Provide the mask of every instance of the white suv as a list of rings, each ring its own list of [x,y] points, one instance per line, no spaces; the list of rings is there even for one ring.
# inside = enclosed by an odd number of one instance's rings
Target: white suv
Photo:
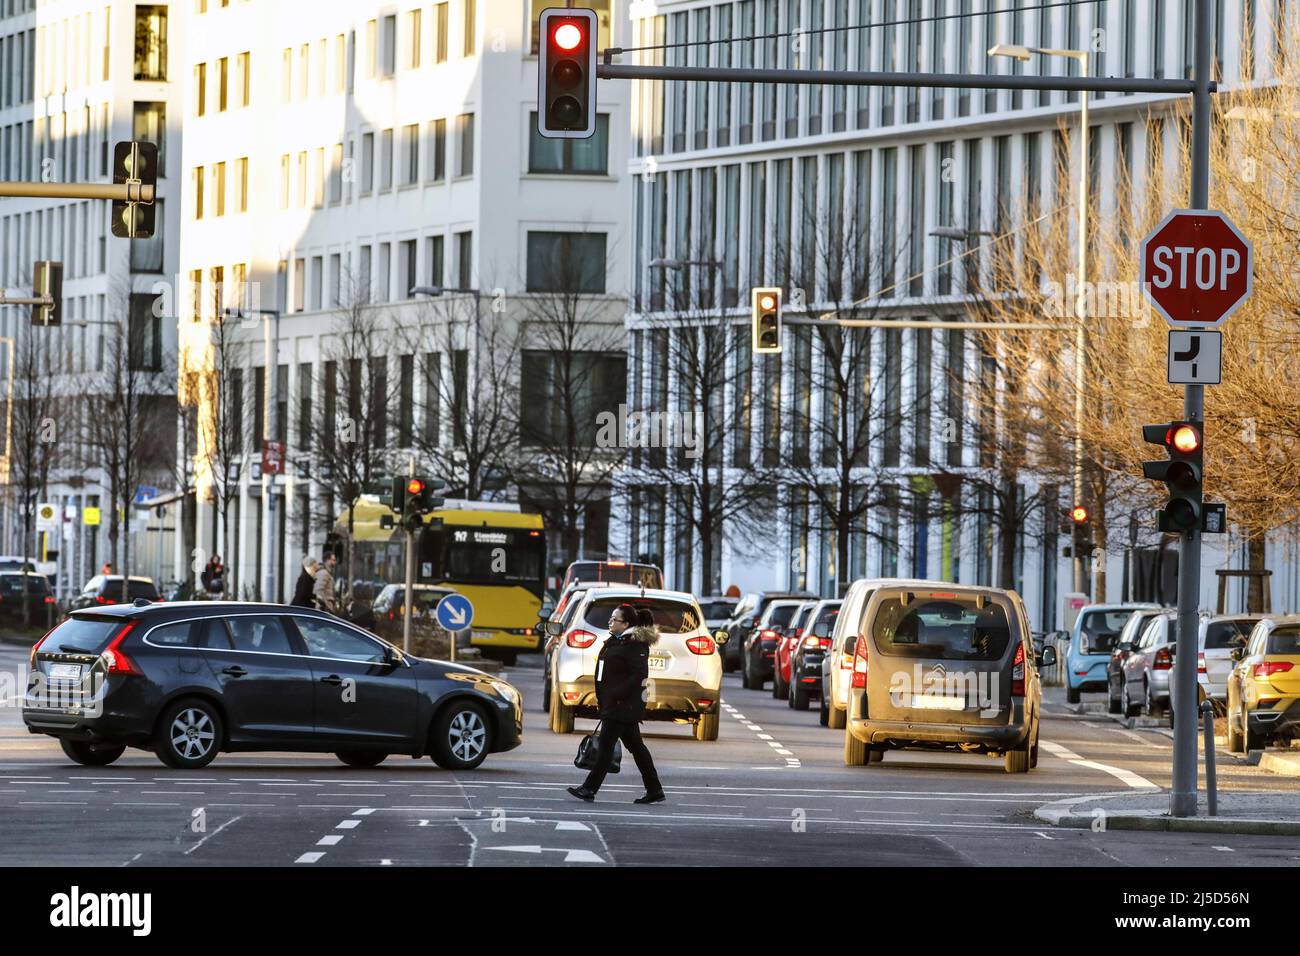
[[[697,740],[717,740],[722,669],[718,646],[710,634],[696,599],[690,593],[614,585],[586,591],[578,600],[578,608],[568,619],[551,655],[549,682],[551,689],[551,729],[559,734],[572,732],[575,717],[594,718],[598,716],[594,674],[599,651],[609,636],[608,623],[614,609],[624,603],[651,610],[660,632],[659,641],[651,647],[649,681],[645,720],[693,723]],[[557,622],[547,625],[553,632],[561,630]]]

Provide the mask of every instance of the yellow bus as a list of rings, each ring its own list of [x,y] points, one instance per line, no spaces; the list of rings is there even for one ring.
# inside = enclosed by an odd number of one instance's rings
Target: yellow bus
[[[484,656],[513,663],[516,653],[539,650],[541,639],[536,627],[545,587],[546,541],[541,515],[522,512],[516,503],[449,500],[426,517],[426,526],[417,534],[416,581],[454,589],[469,599],[474,609],[470,644],[483,650]],[[352,538],[354,549],[354,575],[363,580],[401,584],[405,576],[405,539],[400,527],[384,528],[384,517],[394,513],[375,499],[363,498],[357,503]],[[336,524],[336,532],[346,540],[348,515],[345,511]]]

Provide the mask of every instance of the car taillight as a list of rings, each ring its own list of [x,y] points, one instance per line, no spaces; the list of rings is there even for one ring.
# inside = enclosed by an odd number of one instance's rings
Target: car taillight
[[[819,638],[818,641],[820,647],[824,649],[828,649],[831,645],[832,641],[831,638]]]
[[[54,604],[56,599],[52,596],[47,595],[44,599],[44,604]]]
[[[1155,655],[1153,663],[1153,669],[1160,670],[1169,669],[1172,667],[1173,657],[1168,647],[1161,647]]]
[[[34,671],[37,665],[37,655],[39,648],[53,631],[60,625],[56,625],[55,628],[52,628],[33,645],[29,657],[29,670]]]
[[[1293,663],[1289,661],[1266,661],[1254,665],[1253,672],[1255,677],[1267,679],[1271,675],[1275,673],[1282,673],[1291,671],[1293,667]]]
[[[822,639],[811,635],[803,639],[803,646],[810,648],[820,648],[822,646]]]
[[[103,605],[110,604],[110,599],[106,597],[98,594],[95,598],[96,603]]]
[[[1025,661],[1026,657],[1023,643],[1019,643],[1017,648],[1013,663],[1011,686],[1011,695],[1024,697],[1025,693]]]
[[[568,646],[576,648],[586,648],[592,646],[597,639],[597,635],[591,632],[580,629],[569,632],[566,638],[566,642]]]
[[[1198,674],[1208,674],[1205,653],[1198,653],[1198,663],[1197,670]]]
[[[868,670],[868,650],[865,635],[859,635],[854,648],[853,657],[851,686],[855,688],[865,688]]]
[[[120,648],[122,642],[138,623],[134,620],[127,623],[100,655],[100,659],[105,665],[106,674],[137,675],[142,674],[134,663]]]
[[[688,648],[694,653],[698,655],[710,655],[715,652],[716,646],[712,638],[705,636],[699,636],[689,639],[685,642]]]
[[[780,636],[777,631],[770,629],[764,629],[760,631],[759,636],[761,640],[772,640],[776,639]]]
[[[854,654],[850,652],[845,652],[841,654],[840,668],[846,670],[853,668]]]
[[[696,703],[698,707],[707,707],[711,706],[713,702],[712,699],[697,699]]]

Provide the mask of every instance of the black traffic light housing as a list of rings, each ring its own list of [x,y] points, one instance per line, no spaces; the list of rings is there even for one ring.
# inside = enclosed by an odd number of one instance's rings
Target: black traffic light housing
[[[131,185],[156,187],[158,167],[158,148],[156,144],[141,141],[117,142],[114,147],[113,182],[117,185]],[[111,232],[116,238],[151,238],[155,229],[155,206],[153,202],[114,200],[112,204],[111,221]]]
[[[1169,455],[1168,460],[1143,461],[1143,477],[1164,482],[1168,489],[1170,497],[1164,508],[1157,514],[1159,531],[1180,533],[1201,528],[1203,505],[1203,463],[1204,441],[1203,422],[1177,421],[1168,423],[1143,425],[1143,437],[1146,442],[1164,447]]]
[[[63,283],[63,266],[62,262],[38,261],[34,264],[33,287],[33,298],[48,297],[51,301],[51,305],[38,305],[32,307],[31,319],[33,325],[48,326],[60,326],[63,307],[62,287]]]
[[[777,353],[782,352],[781,339],[782,311],[782,290],[778,288],[753,288],[751,292],[752,314],[752,350],[754,354]]]
[[[596,11],[565,8],[547,8],[539,17],[538,100],[538,132],[543,138],[572,139],[592,137],[596,130],[596,67],[598,24]]]
[[[444,499],[435,493],[446,485],[444,481],[416,476],[394,477],[392,488],[392,509],[401,519],[403,527],[409,530],[414,530],[424,524],[423,516],[444,505]]]
[[[1071,544],[1066,550],[1066,556],[1086,557],[1092,555],[1094,548],[1091,532],[1091,515],[1089,510],[1084,504],[1075,504],[1068,512],[1068,524],[1071,534]]]

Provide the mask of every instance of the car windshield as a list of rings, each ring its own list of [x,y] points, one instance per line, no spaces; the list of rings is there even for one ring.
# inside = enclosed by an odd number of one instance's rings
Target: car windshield
[[[1084,653],[1095,654],[1110,653],[1118,639],[1119,633],[1132,613],[1131,610],[1120,610],[1090,611],[1082,616],[1080,626]]]
[[[650,588],[659,588],[663,586],[662,575],[658,568],[650,565],[639,564],[600,562],[581,562],[573,565],[569,572],[568,583],[575,581],[597,581],[621,584],[632,584]]]
[[[1296,656],[1300,654],[1300,626],[1294,625],[1274,629],[1269,636],[1266,654],[1271,655]]]
[[[769,611],[767,626],[775,628],[789,625],[800,605],[796,603],[772,606]]]
[[[1209,650],[1221,650],[1244,646],[1255,622],[1250,620],[1235,620],[1209,623],[1206,629],[1204,649]]]
[[[16,574],[5,574],[0,576],[0,591],[7,595],[17,596],[23,594],[25,589],[28,594],[42,595],[49,593],[49,587],[48,580],[42,575],[30,574],[26,575]]]
[[[829,636],[832,632],[840,611],[840,605],[830,605],[822,608],[815,621],[813,627],[813,633],[816,634],[820,631],[822,636]]]
[[[696,630],[701,623],[696,611],[691,605],[676,601],[636,599],[629,601],[621,598],[593,601],[587,609],[583,618],[587,624],[601,631],[607,630],[613,611],[622,603],[631,603],[635,608],[649,608],[661,633],[669,634],[684,633]]]
[[[877,607],[871,622],[871,633],[876,646],[882,654],[936,660],[956,660],[993,661],[1001,659],[1010,641],[1011,631],[1006,611],[998,604],[986,601],[982,608],[976,606],[976,594],[941,596],[914,595],[905,605],[901,597],[885,597]]]
[[[39,649],[40,653],[63,654],[97,654],[101,652],[111,637],[124,623],[119,617],[94,617],[72,616],[54,629],[41,643]]]
[[[736,605],[732,602],[718,601],[707,602],[701,602],[701,610],[706,620],[721,620],[729,618],[733,613]]]

